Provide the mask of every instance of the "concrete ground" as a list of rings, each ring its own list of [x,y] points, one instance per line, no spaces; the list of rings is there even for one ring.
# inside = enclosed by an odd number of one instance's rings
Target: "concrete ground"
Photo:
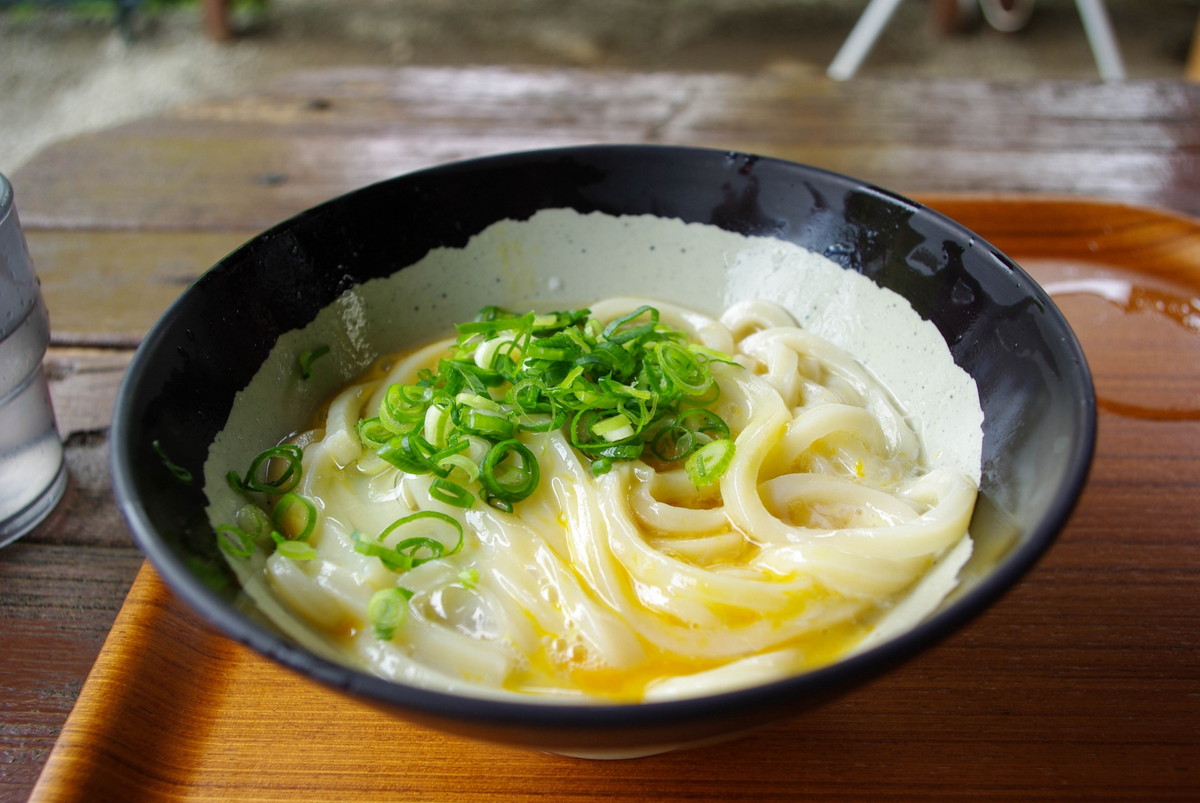
[[[675,70],[783,70],[821,75],[865,7],[866,0],[270,0],[263,6],[238,5],[232,18],[237,35],[226,43],[205,38],[198,5],[180,5],[138,14],[131,42],[120,37],[109,20],[62,11],[0,12],[0,172],[11,173],[44,146],[66,137],[154,113],[201,96],[229,94],[288,71],[325,66],[395,65],[528,64]],[[858,75],[865,77],[948,76],[1018,82],[1038,79],[1097,80],[1096,67],[1073,0],[1037,0],[1028,23],[1015,33],[1001,33],[969,13],[965,30],[949,36],[934,23],[935,0],[909,0],[901,6]],[[1107,4],[1130,79],[1181,79],[1200,8],[1200,0],[1108,0]]]

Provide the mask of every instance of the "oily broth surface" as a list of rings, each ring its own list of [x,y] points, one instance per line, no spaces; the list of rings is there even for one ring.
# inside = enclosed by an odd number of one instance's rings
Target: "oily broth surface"
[[[613,289],[663,299],[716,316],[726,307],[758,297],[782,304],[804,328],[850,352],[897,397],[923,439],[930,468],[946,468],[979,481],[982,415],[973,381],[955,366],[936,328],[918,317],[903,298],[820,256],[779,240],[743,237],[714,227],[652,217],[617,217],[549,209],[524,222],[501,221],[474,237],[464,249],[440,249],[395,275],[351,289],[303,329],[284,335],[263,367],[237,399],[225,430],[216,438],[205,466],[210,521],[227,523],[244,501],[227,488],[223,475],[232,467],[244,467],[260,449],[309,425],[313,409],[365,371],[375,359],[402,344],[425,343],[489,303],[523,310],[536,298],[538,308],[564,307],[613,294]],[[966,552],[937,564],[876,628],[864,645],[881,641],[927,615],[945,595]],[[236,567],[247,591],[267,616],[298,641],[335,660],[345,660],[327,641],[277,603],[252,563]],[[300,381],[295,368],[299,353],[323,344],[332,346],[308,382]],[[488,694],[466,686],[464,693]]]

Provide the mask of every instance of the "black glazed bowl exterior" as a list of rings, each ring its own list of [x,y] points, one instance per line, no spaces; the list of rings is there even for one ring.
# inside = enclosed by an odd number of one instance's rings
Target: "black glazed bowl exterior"
[[[112,469],[116,496],[138,544],[173,591],[223,633],[302,675],[415,721],[467,736],[565,753],[635,755],[725,737],[807,709],[870,679],[934,644],[989,606],[1033,565],[1063,527],[1085,481],[1094,448],[1095,400],[1082,350],[1061,314],[1025,272],[977,236],[927,208],[856,180],[802,165],[734,153],[658,146],[591,146],[505,155],[446,165],[385,181],[322,204],[265,232],[226,257],[189,288],[148,334],[131,365],[119,394],[112,429]],[[306,324],[350,286],[403,269],[437,246],[462,247],[470,237],[499,219],[523,220],[546,208],[670,217],[797,243],[900,293],[943,334],[957,363],[976,380],[985,416],[981,497],[971,530],[978,540],[1005,542],[936,614],[900,637],[833,665],[782,681],[698,699],[631,705],[545,705],[468,699],[395,684],[319,658],[236,608],[237,587],[213,568],[221,565],[199,483],[181,484],[164,465],[160,452],[199,478],[210,444],[226,422],[235,393],[247,384],[281,334]]]

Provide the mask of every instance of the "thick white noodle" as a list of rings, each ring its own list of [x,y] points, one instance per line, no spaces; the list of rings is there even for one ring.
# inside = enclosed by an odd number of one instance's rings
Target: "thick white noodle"
[[[791,675],[837,659],[865,641],[881,640],[874,627],[929,572],[922,602],[909,604],[921,616],[950,590],[970,544],[966,533],[977,490],[971,478],[927,467],[919,437],[892,396],[846,352],[796,327],[785,310],[766,302],[741,303],[719,320],[670,305],[638,299],[608,299],[591,308],[604,321],[652,302],[666,322],[709,347],[735,355],[740,364],[713,367],[722,393],[713,408],[731,425],[737,449],[720,484],[696,490],[682,470],[659,471],[637,460],[596,479],[560,432],[525,439],[539,460],[543,482],[513,515],[478,506],[465,511],[428,498],[428,478],[405,476],[363,449],[354,429],[359,416],[373,414],[388,383],[413,381],[420,368],[435,368],[449,342],[436,343],[397,361],[382,378],[348,387],[332,401],[322,426],[305,436],[303,493],[316,501],[320,519],[310,540],[319,557],[300,562],[278,555],[252,559],[246,582],[328,636],[346,659],[394,680],[483,696],[540,695],[547,699],[655,700],[700,695]],[[354,550],[352,532],[379,533],[398,518],[419,510],[436,510],[460,520],[467,536],[461,552],[399,575]],[[367,604],[375,590],[397,585],[413,591],[409,619],[390,641],[377,639],[367,624]],[[931,574],[930,569],[952,551],[955,565]]]

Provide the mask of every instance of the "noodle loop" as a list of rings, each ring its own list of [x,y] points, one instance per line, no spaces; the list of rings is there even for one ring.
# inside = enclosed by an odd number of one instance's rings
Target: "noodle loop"
[[[434,344],[392,361],[390,370],[342,391],[307,440],[298,494],[317,501],[318,520],[309,540],[318,557],[301,562],[277,553],[266,558],[260,572],[274,595],[292,613],[333,639],[344,656],[382,676],[423,686],[487,696],[538,695],[550,700],[652,700],[704,694],[795,674],[839,659],[872,633],[885,613],[943,559],[963,560],[976,489],[973,479],[930,465],[918,432],[889,392],[852,355],[798,327],[785,310],[764,301],[732,306],[720,320],[668,304],[654,304],[664,323],[685,333],[691,341],[734,358],[709,364],[716,385],[703,405],[727,424],[732,454],[719,480],[700,488],[682,467],[649,457],[605,465],[599,476],[564,428],[514,434],[522,459],[496,466],[495,487],[506,491],[535,472],[507,511],[486,506],[457,506],[430,494],[436,474],[413,474],[378,458],[357,431],[359,419],[375,415],[393,386],[415,386],[422,371],[435,370],[454,340]],[[422,511],[432,511],[442,523],[419,536],[439,542],[406,572],[362,552],[362,538],[388,534],[368,551],[413,544],[414,532],[390,524]],[[383,640],[366,625],[368,603],[379,590],[397,587],[410,595],[408,618]],[[459,459],[443,463],[449,483],[473,479],[454,470],[486,460],[488,443],[474,438]],[[610,298],[591,307],[596,319],[613,322],[649,301]],[[423,421],[431,444],[444,422],[432,406]],[[512,343],[488,341],[488,351],[520,357]],[[610,438],[626,437],[619,418],[612,416]],[[473,394],[481,419],[493,400]],[[929,608],[949,591],[949,586],[935,589]]]

